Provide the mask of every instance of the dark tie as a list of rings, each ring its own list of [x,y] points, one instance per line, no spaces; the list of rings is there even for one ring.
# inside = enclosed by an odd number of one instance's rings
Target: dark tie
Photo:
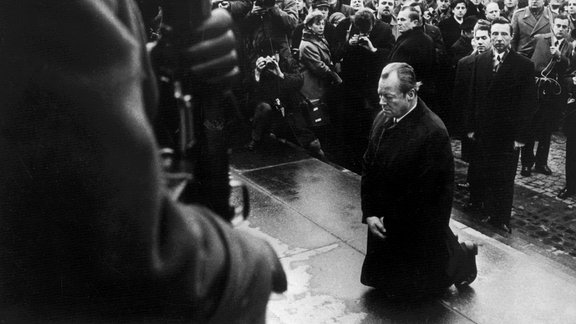
[[[390,118],[387,122],[385,126],[385,129],[388,130],[393,128],[396,127],[397,123],[396,118]]]
[[[500,55],[497,55],[496,57],[496,61],[494,65],[493,70],[494,73],[498,72],[498,70],[502,62],[502,59]]]
[[[561,42],[557,40],[555,43],[555,47],[558,48],[560,43]]]

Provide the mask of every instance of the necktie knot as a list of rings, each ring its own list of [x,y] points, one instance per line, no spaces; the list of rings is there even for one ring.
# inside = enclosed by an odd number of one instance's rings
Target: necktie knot
[[[560,43],[560,41],[556,40],[555,45],[555,47],[558,47]]]

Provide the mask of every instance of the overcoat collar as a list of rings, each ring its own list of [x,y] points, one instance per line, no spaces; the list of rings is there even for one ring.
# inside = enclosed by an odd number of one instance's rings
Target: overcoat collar
[[[529,26],[533,28],[530,35],[532,37],[537,34],[543,29],[547,27],[550,28],[551,24],[551,19],[553,18],[552,14],[546,6],[543,10],[542,14],[537,21],[527,6],[524,11],[524,15],[522,17],[523,21]]]

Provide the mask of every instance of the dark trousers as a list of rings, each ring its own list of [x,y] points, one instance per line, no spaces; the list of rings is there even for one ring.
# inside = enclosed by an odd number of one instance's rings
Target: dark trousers
[[[551,137],[552,132],[558,129],[558,121],[563,107],[566,103],[564,96],[553,96],[553,97],[539,98],[539,108],[533,117],[532,126],[534,133],[533,138],[525,144],[521,151],[521,160],[522,166],[530,168],[535,165],[538,166],[543,166],[547,165],[550,147]],[[536,153],[534,155],[535,142],[538,142]]]
[[[503,146],[502,143],[493,144],[480,140],[477,143],[477,170],[478,180],[476,184],[471,185],[470,200],[474,202],[484,202],[484,211],[489,216],[493,222],[509,225],[513,200],[514,190],[514,183],[519,155],[519,150],[515,150],[512,143],[507,143]]]
[[[566,187],[569,191],[576,192],[576,134],[568,134],[566,142],[566,160],[565,164],[566,172]]]

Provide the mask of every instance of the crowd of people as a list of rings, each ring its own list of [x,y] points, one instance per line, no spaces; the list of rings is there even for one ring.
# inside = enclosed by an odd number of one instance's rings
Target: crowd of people
[[[252,137],[246,148],[257,150],[272,135],[290,138],[320,159],[327,159],[358,173],[362,172],[363,156],[367,147],[369,129],[381,107],[376,89],[382,68],[390,62],[404,62],[412,66],[422,84],[418,94],[444,122],[451,137],[462,141],[463,159],[469,162],[468,181],[458,185],[471,191],[467,209],[482,211],[482,219],[508,232],[517,159],[522,162],[521,176],[528,177],[534,172],[549,175],[548,158],[552,132],[563,129],[567,137],[566,187],[557,195],[564,199],[576,194],[574,174],[574,141],[571,130],[574,126],[572,91],[574,86],[573,35],[576,18],[576,1],[558,1],[530,0],[525,2],[514,0],[496,1],[474,0],[371,1],[353,0],[349,3],[327,0],[281,0],[265,3],[238,0],[225,3],[234,18],[240,40],[238,44],[243,77],[236,91],[243,100],[244,111],[252,126]],[[480,65],[479,54],[501,58],[502,69]],[[507,68],[517,53],[524,58],[521,68]],[[482,76],[490,70],[503,76],[488,84]]]

